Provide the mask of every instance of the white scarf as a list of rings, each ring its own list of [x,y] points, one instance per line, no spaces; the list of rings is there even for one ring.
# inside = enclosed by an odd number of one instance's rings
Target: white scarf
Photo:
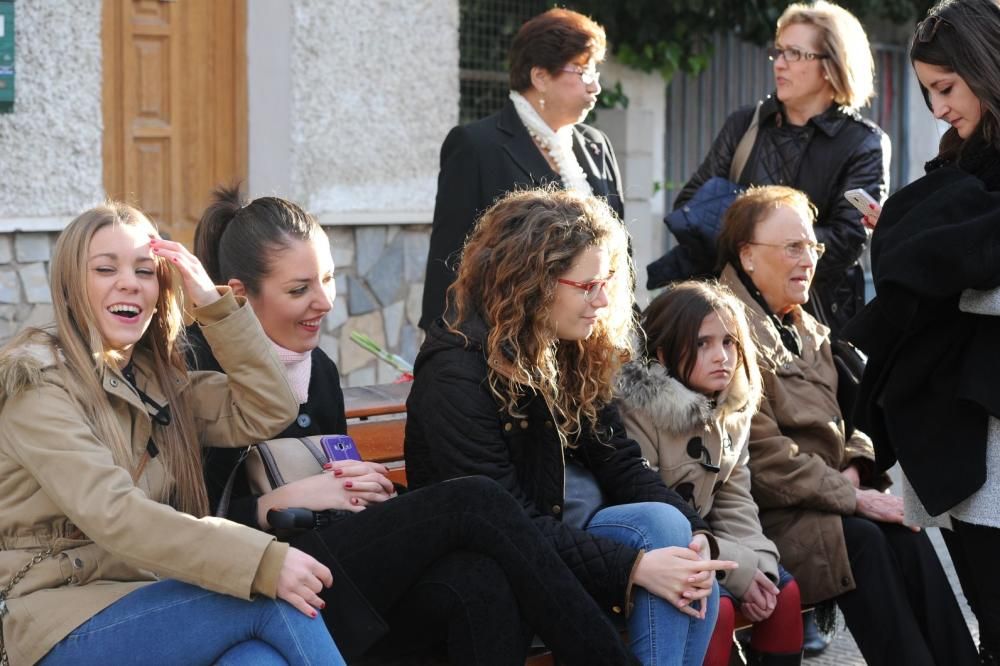
[[[295,352],[282,347],[271,341],[272,346],[285,368],[286,377],[299,404],[308,403],[308,389],[311,378],[311,352]]]
[[[590,196],[593,191],[573,151],[573,125],[567,125],[555,131],[545,122],[528,100],[517,91],[511,90],[509,96],[520,119],[533,139],[553,160],[566,189],[577,191]]]

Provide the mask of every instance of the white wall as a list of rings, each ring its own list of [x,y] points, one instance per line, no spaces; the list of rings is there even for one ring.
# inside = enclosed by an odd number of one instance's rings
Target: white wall
[[[102,176],[101,39],[101,0],[32,0],[15,3],[15,62],[16,72],[14,113],[0,115],[0,231],[60,229],[74,215],[93,204],[103,196]]]

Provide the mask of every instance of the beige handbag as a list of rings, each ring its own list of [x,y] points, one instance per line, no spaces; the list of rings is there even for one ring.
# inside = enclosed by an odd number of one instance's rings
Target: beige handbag
[[[279,438],[267,440],[249,447],[240,461],[245,463],[247,478],[251,492],[256,495],[262,495],[290,482],[322,473],[323,465],[327,463],[327,457],[320,443],[322,435],[315,436]],[[238,463],[230,473],[216,512],[216,516],[225,517],[228,511],[235,479],[240,466]]]

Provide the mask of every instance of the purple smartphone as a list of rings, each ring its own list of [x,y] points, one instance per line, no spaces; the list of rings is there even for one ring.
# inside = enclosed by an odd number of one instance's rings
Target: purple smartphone
[[[362,459],[352,438],[347,435],[332,435],[321,437],[320,442],[323,449],[329,461],[348,460],[354,460],[361,461]]]

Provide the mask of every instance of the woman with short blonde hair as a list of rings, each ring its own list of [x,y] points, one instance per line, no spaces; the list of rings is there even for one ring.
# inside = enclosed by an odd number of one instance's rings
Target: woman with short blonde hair
[[[848,190],[862,189],[878,202],[887,198],[889,189],[890,143],[881,128],[858,113],[873,97],[873,62],[869,43],[859,22],[847,10],[824,0],[789,6],[778,20],[774,44],[767,52],[773,64],[775,91],[757,104],[738,109],[729,116],[706,157],[673,202],[675,211],[688,205],[702,186],[714,176],[731,180],[743,187],[758,185],[785,185],[803,191],[817,208],[815,234],[828,250],[818,265],[808,310],[837,333],[864,304],[864,274],[859,262],[869,238],[862,216],[844,196]],[[719,218],[705,217],[705,222],[678,239],[678,246],[647,267],[649,288],[692,277],[717,276],[715,246]]]
[[[799,3],[789,5],[778,19],[775,40],[780,41],[781,33],[786,27],[797,24],[813,26],[818,32],[818,44],[828,57],[821,60],[822,67],[834,92],[834,102],[851,110],[857,110],[867,105],[874,94],[874,62],[868,38],[861,24],[855,16],[838,5],[821,0],[811,4]]]

